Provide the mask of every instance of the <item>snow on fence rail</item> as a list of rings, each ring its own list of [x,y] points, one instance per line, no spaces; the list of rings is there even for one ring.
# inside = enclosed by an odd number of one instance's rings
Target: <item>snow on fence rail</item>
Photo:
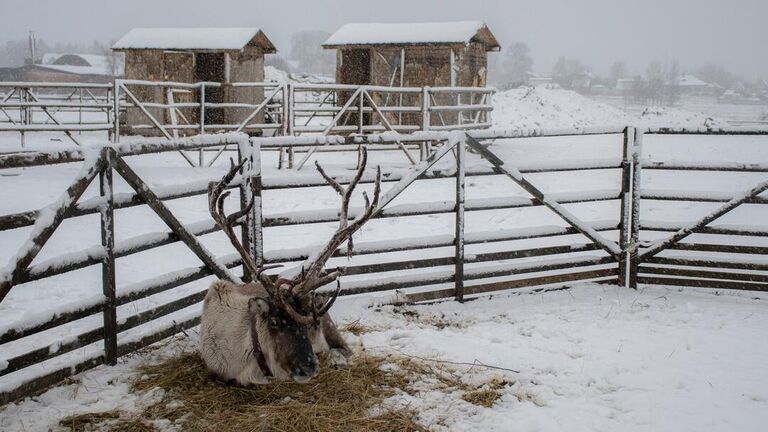
[[[490,131],[452,132],[422,131],[408,135],[389,133],[357,137],[321,136],[250,138],[241,132],[172,140],[147,139],[140,142],[56,151],[0,154],[0,169],[85,162],[97,167],[95,174],[88,170],[52,208],[0,216],[0,231],[34,226],[29,244],[0,276],[0,302],[10,289],[26,289],[23,285],[101,264],[103,288],[71,306],[36,312],[19,323],[0,323],[0,346],[5,354],[0,360],[0,404],[30,394],[85,369],[104,363],[112,364],[121,356],[199,323],[199,306],[206,289],[184,290],[186,285],[209,276],[240,280],[231,270],[241,265],[239,255],[213,256],[197,238],[220,230],[210,219],[182,224],[163,202],[207,193],[206,181],[193,181],[181,186],[149,188],[122,158],[129,155],[235,146],[240,158],[253,158],[253,164],[231,186],[244,198],[251,193],[260,198],[263,192],[324,186],[324,181],[307,170],[291,176],[261,177],[259,152],[267,148],[349,144],[377,146],[428,141],[433,144],[424,159],[408,169],[384,173],[385,189],[375,219],[393,219],[423,215],[453,215],[455,233],[356,243],[352,263],[347,268],[342,286],[344,295],[403,289],[405,301],[425,301],[448,297],[459,299],[492,291],[539,286],[560,286],[580,279],[624,284],[676,282],[683,285],[696,278],[721,281],[726,288],[764,289],[767,277],[753,272],[768,270],[768,265],[750,260],[732,260],[722,268],[745,269],[752,273],[699,270],[697,266],[713,263],[694,257],[641,256],[647,245],[640,242],[640,230],[679,231],[685,227],[667,223],[639,221],[640,199],[697,199],[697,194],[685,195],[643,191],[640,182],[641,169],[670,169],[671,164],[644,162],[640,149],[643,133],[632,128],[583,130],[585,135],[614,134],[623,157],[514,166],[498,158],[485,144],[495,139],[567,135],[566,131]],[[244,243],[262,264],[302,262],[315,251],[312,246],[278,250],[263,250],[263,232],[289,226],[333,223],[338,217],[335,210],[277,213],[259,204],[240,221]],[[176,243],[184,243],[203,263],[118,288],[115,260]],[[67,255],[29,264],[62,220],[100,213],[102,242]],[[517,229],[464,232],[465,213],[546,207],[566,221],[565,226],[542,226]],[[621,181],[612,188],[575,193],[545,195],[525,177],[530,173],[601,170],[620,169]],[[170,229],[114,242],[114,211],[148,205]],[[491,199],[466,199],[464,192],[465,178],[504,175],[531,194],[531,198],[513,196]],[[386,206],[413,183],[455,179],[455,200]],[[564,205],[618,200],[621,213],[588,223],[575,217]],[[682,251],[737,253],[765,253],[765,247],[674,242],[657,246]],[[704,226],[699,232],[768,237],[768,227]],[[100,196],[77,202],[77,195],[97,175],[101,186]],[[113,193],[113,170],[135,189],[129,193]],[[739,166],[707,163],[706,169],[763,170],[763,165]],[[519,241],[546,238],[560,242],[521,246]],[[437,161],[453,153],[456,163],[436,167]],[[51,338],[51,331],[67,329],[68,338]],[[468,147],[483,158],[466,161]],[[703,165],[688,161],[677,164],[685,169]],[[464,248],[484,245],[484,249],[468,254]],[[346,257],[345,245],[335,252],[335,257]],[[350,182],[347,174],[336,176],[338,182]],[[360,183],[372,183],[373,177],[369,172]],[[425,252],[407,256],[413,249]],[[618,233],[618,243],[608,239]]]

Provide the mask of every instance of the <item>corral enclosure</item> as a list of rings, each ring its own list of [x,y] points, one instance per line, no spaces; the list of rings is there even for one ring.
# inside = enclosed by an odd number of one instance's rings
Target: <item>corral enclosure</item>
[[[765,248],[766,227],[753,223],[764,215],[759,187],[768,167],[747,161],[765,159],[765,136],[757,134],[725,135],[644,134],[633,130],[596,130],[579,136],[550,131],[549,136],[503,131],[414,135],[411,142],[430,141],[430,157],[411,168],[399,149],[371,152],[371,165],[382,164],[385,174],[385,208],[357,239],[354,258],[347,262],[343,249],[328,265],[349,267],[341,282],[344,295],[401,289],[408,295],[396,298],[417,301],[533,286],[561,286],[575,280],[632,283],[625,278],[638,277],[640,282],[760,290],[766,287],[766,264],[759,259]],[[259,150],[263,219],[244,232],[263,233],[264,263],[298,263],[335,228],[337,197],[309,167],[294,172],[276,171],[278,146],[294,145],[301,152],[318,143],[345,148],[343,137],[245,139],[235,134],[180,142],[126,143],[114,148],[130,169],[122,165],[114,177],[115,218],[99,214],[100,196],[112,190],[91,185],[30,266],[13,272],[10,292],[0,305],[5,362],[0,379],[5,398],[12,398],[129,351],[196,324],[201,300],[212,272],[223,278],[240,262],[208,217],[204,196],[206,182],[219,176],[227,165],[223,159],[209,169],[188,167],[174,150],[239,144],[242,154]],[[82,152],[38,153],[4,156],[3,168],[27,167],[4,191],[34,190],[35,194],[24,194],[1,220],[3,243],[20,245],[35,231],[36,210],[53,201],[80,169]],[[631,244],[647,250],[667,232],[695,225],[695,220],[713,212],[739,192],[752,188],[738,208],[646,261],[633,258]],[[314,154],[333,175],[343,181],[355,164],[357,145],[344,152]],[[146,193],[138,195],[132,190],[144,182],[182,225],[183,231],[167,217]],[[100,236],[114,231],[114,260],[104,258]],[[462,163],[465,178],[457,182],[457,164],[452,149],[472,148]],[[373,149],[391,142],[384,136],[361,140]],[[490,155],[472,145],[473,139],[490,146]],[[83,171],[89,176],[104,175],[104,167]],[[528,187],[514,180],[518,170],[529,183]],[[261,240],[255,235],[249,243],[256,253]],[[115,229],[98,232],[98,220]],[[34,166],[51,157],[60,164]],[[110,293],[109,274],[115,276],[114,293]],[[15,248],[1,251],[9,262]],[[703,160],[691,160],[690,154],[707,155]],[[670,176],[674,171],[677,187],[671,188]],[[205,249],[217,257],[215,262],[206,257]],[[556,208],[569,222],[552,211]]]

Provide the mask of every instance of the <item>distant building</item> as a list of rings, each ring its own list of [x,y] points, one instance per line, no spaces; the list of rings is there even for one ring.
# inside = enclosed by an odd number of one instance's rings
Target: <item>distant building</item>
[[[110,56],[89,54],[67,53],[62,54],[52,53],[47,53],[43,55],[41,63],[36,65],[54,71],[58,71],[66,73],[73,73],[81,75],[101,75],[111,77],[122,76],[124,67],[119,56]]]
[[[533,87],[541,85],[548,85],[552,84],[553,80],[551,75],[547,74],[540,74],[533,72],[528,72],[528,77],[527,84]]]
[[[69,53],[63,54],[47,53],[36,59],[36,63],[32,63],[31,58],[24,66],[13,68],[1,68],[0,73],[0,79],[7,81],[45,82],[108,83],[112,82],[115,77],[122,74],[122,66],[118,59],[111,59],[106,56],[87,54]]]
[[[683,74],[675,80],[671,85],[675,85],[679,88],[681,95],[696,96],[716,96],[720,94],[722,90],[720,86],[706,82],[693,75],[687,74]]]
[[[635,78],[621,78],[617,80],[616,86],[616,90],[622,92],[626,91],[630,91],[634,88],[636,80]]]
[[[378,23],[351,23],[343,26],[325,41],[323,48],[337,50],[336,81],[341,84],[368,85],[398,87],[485,87],[487,83],[487,51],[500,51],[500,45],[488,27],[481,21],[463,21],[457,22],[399,23],[382,24]],[[402,118],[403,124],[417,124],[422,121],[419,115],[406,114]],[[449,104],[453,103],[450,95],[435,95],[436,104]],[[341,107],[349,100],[352,92],[341,92],[337,102]],[[403,104],[414,105],[420,95],[406,95]],[[444,121],[457,113],[431,117],[434,124]],[[350,125],[357,121],[354,115],[346,118]]]
[[[209,81],[223,83],[221,88],[206,89],[205,100],[211,103],[232,103],[257,104],[264,100],[264,92],[262,87],[236,87],[231,84],[239,82],[261,82],[265,81],[264,55],[277,52],[276,48],[259,28],[134,28],[114,44],[112,50],[125,53],[125,79],[190,83]],[[236,124],[246,119],[250,111],[240,108],[206,109],[205,124]],[[170,95],[161,87],[134,86],[129,88],[140,100],[166,104]],[[127,132],[134,125],[147,124],[146,116],[137,108],[128,109],[126,121]],[[197,91],[173,96],[175,102],[188,102],[200,100]],[[150,112],[157,118],[164,118],[166,123],[171,123],[171,113],[160,108],[150,108]],[[197,122],[200,110],[185,108],[181,111],[192,123]],[[255,123],[263,123],[263,114],[253,119]]]
[[[402,23],[383,24],[363,23],[352,23],[344,25],[323,44],[324,48],[337,50],[336,78],[339,84],[361,84],[385,86],[485,86],[487,81],[487,51],[500,51],[500,45],[488,27],[481,21],[463,21],[458,22]]]

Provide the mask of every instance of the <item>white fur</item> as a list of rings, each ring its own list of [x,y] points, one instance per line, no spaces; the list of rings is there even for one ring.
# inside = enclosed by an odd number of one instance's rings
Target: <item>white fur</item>
[[[234,380],[241,385],[268,383],[269,379],[264,376],[253,353],[251,319],[249,309],[249,301],[259,287],[244,285],[240,286],[224,281],[216,281],[210,287],[205,299],[201,321],[200,353],[209,370],[224,380]]]

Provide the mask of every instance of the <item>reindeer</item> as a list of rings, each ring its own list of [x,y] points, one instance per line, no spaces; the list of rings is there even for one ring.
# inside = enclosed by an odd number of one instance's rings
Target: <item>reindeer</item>
[[[201,322],[200,353],[209,370],[221,379],[241,385],[262,384],[273,380],[291,380],[301,383],[307,382],[319,372],[318,353],[328,353],[329,364],[336,367],[345,367],[352,353],[328,312],[338,296],[340,288],[338,279],[344,271],[340,267],[330,272],[324,269],[326,263],[343,242],[347,241],[347,255],[351,255],[352,237],[374,214],[378,204],[381,186],[381,170],[378,166],[372,200],[364,193],[365,207],[362,213],[350,223],[348,206],[353,191],[361,179],[367,163],[367,152],[363,149],[359,166],[354,178],[346,188],[333,179],[316,162],[316,168],[329,185],[341,196],[341,203],[339,227],[325,246],[306,260],[300,271],[274,276],[267,275],[264,271],[278,266],[258,266],[234,233],[233,227],[253,206],[253,196],[245,208],[229,215],[224,214],[224,203],[230,192],[225,190],[244,164],[234,165],[221,181],[209,183],[209,210],[215,222],[222,230],[242,257],[244,267],[253,278],[252,282],[241,284],[220,280],[213,282],[205,297]],[[336,281],[336,289],[330,296],[316,295],[316,289]]]

